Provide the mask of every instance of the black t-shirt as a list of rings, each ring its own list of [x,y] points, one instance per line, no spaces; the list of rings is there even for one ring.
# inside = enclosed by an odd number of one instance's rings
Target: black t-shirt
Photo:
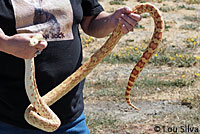
[[[103,9],[97,1],[98,0],[70,0],[71,6],[73,10],[73,22],[72,27],[73,39],[69,40],[53,41],[48,42],[48,46],[40,55],[35,58],[36,74],[36,79],[39,91],[41,96],[45,95],[49,91],[55,87],[74,72],[78,68],[81,66],[82,57],[82,53],[81,42],[78,28],[83,16],[87,16],[96,15],[100,13]],[[24,60],[2,52],[0,52],[0,121],[6,122],[20,127],[33,128],[24,120],[24,112],[27,107],[30,103],[27,96],[25,91],[24,76],[24,71],[25,69]],[[63,124],[73,121],[83,112],[83,95],[82,91],[83,87],[83,81],[61,99],[51,106],[51,108],[58,116]],[[16,34],[16,20],[13,7],[12,0],[0,0],[0,28],[4,31],[6,35],[12,35]]]

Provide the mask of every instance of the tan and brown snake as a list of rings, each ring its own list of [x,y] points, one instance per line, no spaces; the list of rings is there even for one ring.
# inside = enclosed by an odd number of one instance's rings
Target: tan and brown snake
[[[111,52],[111,51],[121,38],[123,34],[121,30],[121,25],[118,25],[115,29],[112,34],[102,47],[98,50],[75,72],[60,84],[45,95],[41,97],[38,91],[35,78],[35,69],[34,58],[30,59],[25,59],[25,85],[27,94],[29,99],[31,103],[28,107],[25,112],[25,118],[28,123],[40,129],[48,132],[52,132],[58,129],[61,123],[60,120],[57,116],[49,107],[72,89],[90,73],[102,60],[105,56]],[[164,23],[163,18],[159,10],[153,5],[149,3],[145,3],[136,6],[133,10],[133,13],[140,14],[145,13],[149,13],[153,19],[155,26],[153,35],[149,44],[142,56],[131,72],[127,87],[125,97],[126,95],[126,100],[129,105],[135,109],[139,109],[132,104],[131,105],[130,96],[130,91],[133,86],[135,81],[142,70],[145,66],[156,50],[162,39],[162,34],[164,30]],[[41,40],[41,37],[33,37],[33,43],[31,44],[35,46],[34,41]]]

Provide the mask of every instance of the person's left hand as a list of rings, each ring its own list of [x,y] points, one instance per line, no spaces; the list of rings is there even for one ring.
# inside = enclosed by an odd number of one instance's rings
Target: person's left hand
[[[112,19],[111,17],[113,25],[116,27],[116,26],[118,23],[118,22],[122,24],[122,32],[125,34],[129,32],[129,31],[133,31],[134,27],[139,24],[137,23],[141,20],[141,16],[137,14],[132,13],[132,9],[129,7],[125,7],[121,8],[117,10],[112,14]]]

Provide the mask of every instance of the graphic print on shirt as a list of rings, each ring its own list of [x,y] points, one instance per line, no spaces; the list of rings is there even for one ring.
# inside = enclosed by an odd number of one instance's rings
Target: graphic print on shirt
[[[12,0],[14,11],[16,23],[16,28],[18,33],[29,32],[33,33],[42,32],[47,41],[69,40],[73,39],[72,27],[73,21],[73,12],[70,0]]]

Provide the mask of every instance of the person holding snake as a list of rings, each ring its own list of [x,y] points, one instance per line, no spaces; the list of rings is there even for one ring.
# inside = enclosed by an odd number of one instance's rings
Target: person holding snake
[[[1,61],[0,70],[0,134],[40,134],[47,133],[29,125],[24,118],[24,111],[30,103],[25,91],[24,74],[25,70],[24,63],[24,59],[30,59],[35,57],[35,75],[38,88],[41,96],[42,96],[58,85],[81,66],[82,58],[82,52],[80,35],[79,30],[79,24],[84,32],[89,35],[95,37],[100,38],[104,37],[113,31],[119,22],[121,24],[123,34],[127,34],[128,32],[132,31],[141,19],[140,15],[132,13],[132,9],[128,7],[121,8],[110,14],[106,12],[97,0],[13,0],[0,0],[0,60]],[[85,122],[83,95],[84,80],[83,80],[78,84],[67,94],[50,107],[61,120],[61,127],[53,133],[56,134],[86,134],[90,132]],[[33,38],[43,36],[39,41]]]

